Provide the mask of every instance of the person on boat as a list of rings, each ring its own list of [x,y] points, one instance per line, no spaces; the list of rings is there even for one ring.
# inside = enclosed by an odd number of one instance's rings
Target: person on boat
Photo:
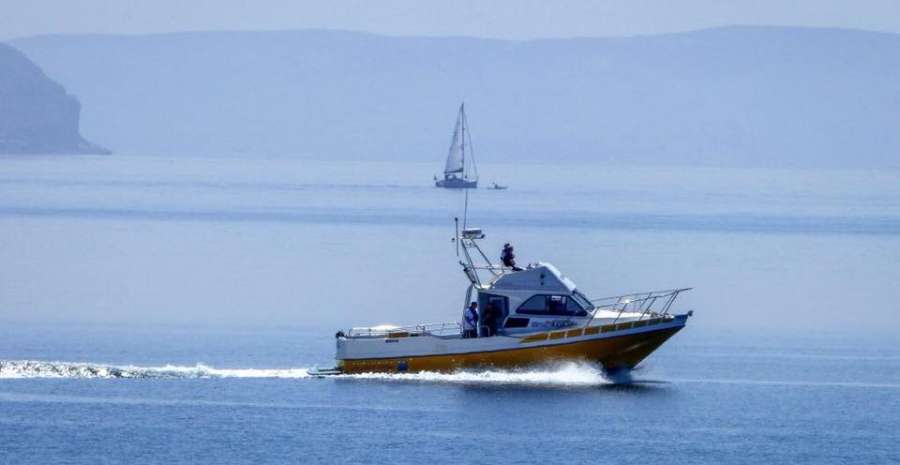
[[[482,317],[483,336],[487,337],[497,335],[497,322],[501,315],[499,310],[495,304],[489,303]]]
[[[502,250],[501,255],[501,260],[504,266],[511,268],[514,271],[522,271],[522,268],[516,266],[514,248],[510,243],[505,243]]]
[[[477,332],[479,316],[477,309],[477,302],[471,302],[470,306],[464,310],[463,329],[462,338],[475,338],[478,336]]]

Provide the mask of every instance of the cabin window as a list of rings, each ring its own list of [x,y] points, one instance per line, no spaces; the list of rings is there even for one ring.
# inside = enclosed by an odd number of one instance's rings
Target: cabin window
[[[583,309],[592,309],[595,307],[588,298],[577,290],[574,290],[572,294],[572,298],[578,302]]]
[[[546,296],[542,295],[535,295],[527,300],[517,309],[517,313],[522,314],[541,314],[546,313]]]
[[[566,312],[568,299],[567,296],[555,295],[546,296],[546,306],[548,313],[553,314],[565,314]]]
[[[575,297],[571,297],[567,299],[566,308],[567,313],[572,315],[576,315],[583,316],[587,314],[579,303]]]
[[[527,327],[530,319],[528,318],[511,317],[506,320],[505,328],[523,328]]]
[[[516,312],[517,314],[560,316],[585,316],[588,314],[578,301],[570,296],[564,295],[535,295],[528,299],[520,305]]]

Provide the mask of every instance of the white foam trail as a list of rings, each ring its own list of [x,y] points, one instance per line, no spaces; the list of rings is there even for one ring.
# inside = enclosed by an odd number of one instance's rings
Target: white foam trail
[[[47,378],[90,378],[113,379],[119,378],[150,379],[211,378],[308,378],[307,368],[268,369],[214,368],[199,363],[193,366],[175,365],[168,365],[153,367],[143,367],[130,365],[122,366],[86,363],[35,361],[24,360],[0,361],[0,379]]]
[[[126,365],[121,366],[89,363],[20,360],[0,361],[0,379],[45,379],[56,378],[101,379],[194,379],[217,378],[274,378],[297,379],[311,377],[305,368],[267,369],[245,368],[216,368],[201,364],[190,366],[184,365],[142,366]],[[598,366],[589,364],[564,363],[556,365],[518,370],[463,371],[452,373],[424,372],[405,374],[371,373],[334,376],[340,379],[377,380],[391,382],[409,382],[463,384],[542,386],[559,387],[587,387],[622,383],[620,378],[608,378]]]
[[[542,386],[561,387],[588,387],[613,384],[615,382],[605,376],[601,369],[595,365],[574,363],[566,363],[557,365],[524,370],[509,370],[463,371],[452,373],[424,372],[404,374],[370,373],[337,376],[341,378],[364,379],[409,382],[469,384]]]

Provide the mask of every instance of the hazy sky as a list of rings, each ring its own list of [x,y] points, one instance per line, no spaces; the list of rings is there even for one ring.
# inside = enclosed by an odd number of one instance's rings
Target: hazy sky
[[[543,0],[459,0],[449,1],[391,0],[382,1],[356,0],[308,1],[294,0],[0,0],[0,40],[45,33],[148,33],[214,29],[249,30],[316,28],[357,30],[396,35],[457,35],[523,39],[544,37],[611,36],[668,32],[737,24],[785,25],[856,28],[900,33],[900,0],[624,0],[620,1],[594,0],[547,1]]]

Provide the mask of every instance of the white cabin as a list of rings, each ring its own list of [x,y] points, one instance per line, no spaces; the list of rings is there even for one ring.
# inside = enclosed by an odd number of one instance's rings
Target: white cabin
[[[513,271],[506,269],[497,277],[487,284],[476,287],[480,315],[487,313],[488,307],[493,306],[499,310],[500,318],[495,322],[498,334],[514,334],[564,328],[584,324],[591,316],[594,306],[587,297],[577,290],[575,283],[560,273],[558,269],[551,264],[542,262],[531,265],[522,271]]]

